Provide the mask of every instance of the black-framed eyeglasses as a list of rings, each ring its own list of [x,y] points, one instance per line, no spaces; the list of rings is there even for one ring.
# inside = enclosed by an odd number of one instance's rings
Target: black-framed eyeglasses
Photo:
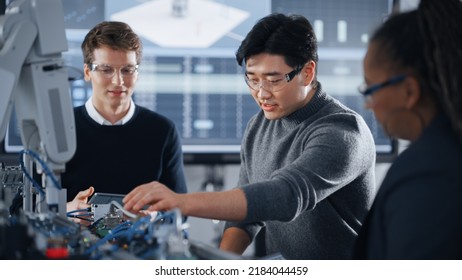
[[[88,67],[94,72],[98,73],[104,77],[109,79],[113,77],[116,72],[116,70],[120,71],[122,77],[131,77],[135,75],[138,71],[138,69],[139,65],[126,65],[118,68],[111,65],[105,64],[87,63]]]
[[[244,77],[246,83],[251,90],[258,91],[262,88],[270,92],[276,92],[282,90],[296,75],[300,73],[303,67],[299,67],[288,73],[283,75],[277,75],[271,76],[271,80],[264,80],[250,79],[246,71]]]
[[[394,76],[391,78],[381,83],[375,84],[368,87],[366,83],[361,84],[358,88],[359,93],[366,97],[369,96],[378,90],[383,88],[400,82],[404,80],[407,76],[407,75],[402,74],[400,75]]]

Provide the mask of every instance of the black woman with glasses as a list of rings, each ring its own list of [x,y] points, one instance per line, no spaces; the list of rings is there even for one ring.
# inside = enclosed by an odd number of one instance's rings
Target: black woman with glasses
[[[361,259],[462,259],[462,50],[462,2],[458,0],[422,0],[416,10],[394,15],[376,30],[371,39],[364,61],[364,71],[366,86],[359,91],[366,96],[366,107],[372,110],[379,121],[390,136],[411,141],[410,145],[395,160],[387,173],[358,239],[355,257]]]
[[[355,239],[375,195],[375,147],[371,133],[363,119],[357,114],[327,94],[316,78],[318,59],[315,33],[309,21],[302,16],[277,14],[271,14],[258,22],[242,42],[236,54],[237,62],[245,67],[243,79],[260,110],[248,123],[242,142],[240,177],[236,188],[220,192],[176,194],[159,184],[148,184],[135,189],[125,197],[125,208],[136,211],[148,203],[151,210],[167,210],[177,206],[186,215],[230,221],[225,226],[220,249],[242,254],[263,226],[266,234],[266,254],[272,258],[299,259],[351,259]]]
[[[154,181],[162,182],[176,192],[183,193],[187,191],[184,173],[180,138],[173,122],[162,115],[135,104],[132,98],[138,78],[138,70],[142,54],[142,43],[140,39],[126,23],[110,21],[97,24],[86,36],[82,44],[84,77],[92,86],[92,95],[85,104],[74,109],[76,125],[77,147],[75,155],[66,165],[66,169],[62,176],[63,187],[67,188],[68,200],[74,198],[68,205],[68,211],[87,208],[87,199],[94,191],[106,193],[126,194],[139,185]]]

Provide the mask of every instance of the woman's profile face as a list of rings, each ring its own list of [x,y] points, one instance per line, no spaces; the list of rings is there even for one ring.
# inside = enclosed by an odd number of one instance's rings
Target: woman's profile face
[[[399,78],[404,73],[394,73],[388,70],[389,68],[383,61],[381,55],[382,55],[377,43],[371,42],[366,53],[363,63],[364,75],[364,81],[368,89],[369,88],[376,88],[372,92],[365,97],[365,108],[372,110],[378,122],[384,127],[386,131],[396,131],[388,126],[392,123],[390,120],[396,112],[405,107],[406,98],[406,91],[404,85],[405,78]],[[399,137],[399,135],[389,135],[392,136]]]

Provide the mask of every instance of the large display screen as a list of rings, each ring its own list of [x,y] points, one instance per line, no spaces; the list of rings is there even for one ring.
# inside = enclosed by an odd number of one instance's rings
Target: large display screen
[[[377,123],[372,113],[363,107],[363,100],[356,88],[363,80],[362,61],[367,45],[368,35],[391,11],[391,1],[377,0],[351,0],[347,1],[325,0],[299,1],[295,0],[160,0],[143,1],[63,0],[66,29],[70,50],[64,54],[66,63],[75,68],[69,68],[73,80],[70,85],[74,106],[82,105],[92,94],[91,85],[83,80],[79,72],[71,69],[83,69],[83,61],[80,45],[86,33],[97,23],[104,20],[126,21],[142,38],[144,47],[134,99],[136,103],[169,117],[174,121],[181,136],[186,163],[238,162],[240,145],[247,122],[259,109],[249,92],[243,78],[243,70],[237,65],[234,55],[241,41],[257,20],[273,12],[304,14],[314,26],[319,42],[319,54],[318,79],[322,84],[324,90],[363,116],[372,131],[376,145],[378,160],[385,159],[396,152],[395,142],[387,137]],[[9,132],[14,134],[15,130],[10,128]]]

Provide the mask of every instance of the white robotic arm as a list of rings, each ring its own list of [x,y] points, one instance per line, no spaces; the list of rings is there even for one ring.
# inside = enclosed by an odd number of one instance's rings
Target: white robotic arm
[[[24,149],[30,150],[38,154],[51,170],[59,177],[59,173],[64,171],[65,164],[74,155],[76,147],[75,126],[72,103],[68,85],[68,75],[61,56],[62,52],[67,50],[67,43],[64,26],[64,17],[61,0],[18,0],[11,3],[7,8],[5,15],[0,16],[0,139],[4,138],[7,124],[14,104]],[[46,191],[46,202],[49,209],[58,213],[58,204],[64,204],[58,200],[60,195],[55,185],[47,175],[43,181]],[[61,208],[59,212],[63,213]]]
[[[31,20],[26,19],[19,12],[9,12],[11,13],[0,16],[0,80],[2,84],[2,93],[0,96],[0,139],[4,139],[9,118],[11,114],[13,103],[13,91],[17,85],[23,64],[34,42],[37,35],[37,29]]]

